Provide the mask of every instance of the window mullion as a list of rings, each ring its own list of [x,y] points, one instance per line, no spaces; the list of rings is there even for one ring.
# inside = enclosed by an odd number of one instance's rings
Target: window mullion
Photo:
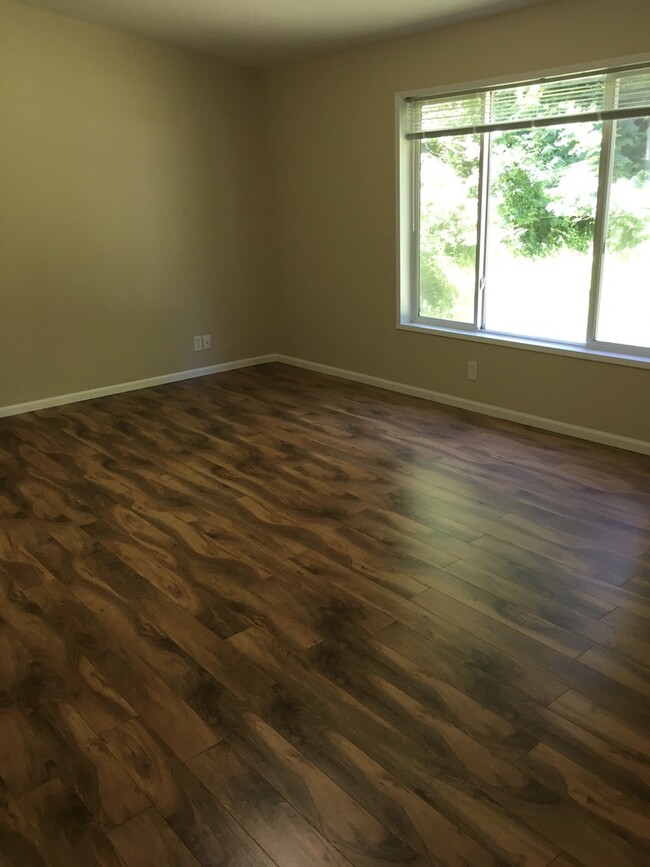
[[[490,171],[491,134],[485,132],[481,137],[478,228],[476,267],[476,306],[475,325],[480,330],[485,330],[487,279],[487,230],[489,199]]]
[[[412,260],[411,301],[411,319],[417,319],[420,314],[420,179],[421,143],[413,140],[411,149],[412,169],[412,189],[411,193],[412,211]]]
[[[596,339],[599,301],[607,233],[609,196],[613,164],[614,138],[616,121],[608,120],[603,122],[596,214],[594,230],[592,274],[587,325],[586,344],[593,344]],[[608,109],[614,105],[616,80],[614,76],[609,76],[606,83],[605,105]]]
[[[475,275],[475,301],[474,324],[478,330],[485,330],[486,260],[487,220],[489,192],[489,172],[491,141],[490,133],[481,133],[480,148],[477,230],[477,241]],[[491,93],[483,94],[482,114],[484,123],[489,120],[491,113]]]

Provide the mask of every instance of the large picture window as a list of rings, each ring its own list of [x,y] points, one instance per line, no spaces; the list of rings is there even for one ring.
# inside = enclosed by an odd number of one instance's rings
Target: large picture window
[[[400,97],[401,323],[463,334],[521,339],[533,343],[574,347],[615,355],[650,356],[650,67],[636,67],[536,81],[444,95]]]

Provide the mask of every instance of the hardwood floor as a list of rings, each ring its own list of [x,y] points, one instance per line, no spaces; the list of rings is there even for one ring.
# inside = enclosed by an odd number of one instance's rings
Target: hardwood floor
[[[279,365],[270,365],[0,420],[0,867],[211,867],[215,865],[431,865],[567,867],[650,865],[650,543],[650,462],[648,458],[529,429]]]

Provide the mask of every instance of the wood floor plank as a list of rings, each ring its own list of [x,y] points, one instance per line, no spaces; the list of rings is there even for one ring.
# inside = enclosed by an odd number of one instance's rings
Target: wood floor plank
[[[338,570],[336,566],[317,554],[308,554],[295,558],[295,563],[306,570],[305,574],[335,583],[358,598],[363,603],[367,602],[395,619],[399,624],[427,637],[431,642],[464,658],[468,663],[484,669],[488,673],[497,673],[511,682],[515,682],[534,699],[545,703],[559,696],[565,690],[566,686],[554,677],[532,669],[525,663],[493,646],[463,627],[442,618],[409,600],[402,599],[374,583],[348,572]],[[390,626],[382,631],[382,636],[394,627]]]
[[[551,557],[546,553],[540,553],[515,542],[487,534],[471,543],[476,547],[501,556],[505,559],[536,571],[546,572],[561,580],[570,581],[574,574],[583,575],[588,578],[610,583],[617,587],[625,583],[633,574],[634,566],[630,565],[622,573],[586,557],[579,558],[564,556],[564,550],[557,548],[557,557]]]
[[[650,859],[646,814],[650,798],[650,463],[647,458],[280,364],[271,364],[0,419],[0,867],[130,867],[134,865],[363,865],[428,864],[455,867],[639,867]]]
[[[644,806],[609,788],[598,779],[544,745],[539,745],[517,763],[558,794],[562,801],[563,822],[559,818],[547,832],[567,851],[595,866],[615,863],[634,867],[639,864],[644,852],[649,853],[647,811]]]
[[[13,796],[18,797],[38,787],[57,775],[57,769],[51,754],[43,740],[39,738],[23,712],[12,703],[9,707],[0,708],[0,729],[2,736],[0,743],[0,781],[4,790],[10,792]]]
[[[507,550],[497,553],[471,545],[465,549],[461,559],[473,567],[517,584],[536,593],[558,600],[565,598],[572,600],[568,606],[591,616],[602,616],[619,605],[633,611],[640,610],[650,616],[650,609],[643,598],[627,590],[623,587],[576,573],[561,574],[552,570],[538,569],[507,559]],[[456,562],[444,568],[450,572],[456,567]]]
[[[45,867],[46,863],[39,852],[35,839],[37,832],[27,821],[15,798],[4,795],[0,799],[0,867]]]
[[[414,597],[414,601],[429,610],[439,612],[445,609],[445,596],[454,601],[446,604],[454,610],[462,610],[454,602],[467,607],[498,622],[506,628],[506,635],[510,635],[511,629],[537,641],[542,644],[571,658],[575,658],[592,646],[592,642],[561,626],[543,617],[544,611],[538,612],[532,604],[525,607],[515,604],[496,595],[467,584],[446,574],[441,570],[432,570],[430,574],[432,588]],[[485,624],[483,617],[475,618]]]
[[[312,638],[319,639],[304,645],[305,650],[327,637],[334,637],[344,630],[347,636],[352,631],[368,636],[392,623],[392,618],[369,605],[363,605],[353,597],[337,592],[337,588],[323,587],[319,593],[314,586],[300,580],[300,575],[291,576],[289,569],[280,577],[266,580],[251,587],[251,591],[263,600],[267,607],[276,606],[288,612],[293,623],[302,624],[308,629]],[[283,633],[278,633],[279,639],[287,643],[292,643],[292,630],[287,630]],[[260,624],[268,631],[274,631],[265,624]]]
[[[84,718],[96,732],[133,715],[134,711],[118,692],[110,688],[106,681],[90,664],[85,654],[85,643],[77,643],[68,635],[59,631],[57,625],[48,623],[38,606],[34,606],[35,598],[23,592],[0,567],[0,598],[3,604],[3,613],[7,622],[6,633],[10,635],[14,650],[23,654],[21,667],[15,667],[17,660],[8,655],[3,666],[7,675],[9,667],[14,668],[7,691],[43,672],[46,678],[58,677],[65,686],[67,700]],[[58,583],[52,581],[32,589],[29,593],[45,598],[58,598]]]
[[[50,622],[56,621],[64,633],[69,634],[75,645],[82,646],[104,680],[119,686],[120,694],[181,758],[187,758],[215,744],[220,739],[168,685],[158,672],[138,654],[119,648],[119,636],[112,640],[111,634],[82,603],[51,582],[46,587],[39,588],[38,603],[42,617]],[[153,661],[155,667],[161,662],[162,656],[157,656]],[[170,664],[176,665],[175,655]]]
[[[104,734],[103,738],[135,782],[143,791],[174,834],[201,864],[210,865],[240,863],[249,867],[269,867],[273,862],[262,849],[178,757],[169,751],[157,737],[137,720],[131,720]]]
[[[363,649],[364,672],[377,671],[385,678],[446,718],[454,720],[457,727],[465,731],[496,755],[515,761],[536,743],[543,742],[570,758],[580,761],[585,768],[597,768],[602,776],[624,790],[634,792],[640,797],[648,797],[648,772],[650,768],[650,745],[641,728],[635,729],[623,724],[616,715],[598,708],[583,697],[568,691],[548,708],[530,701],[516,690],[481,672],[471,671],[448,655],[443,655],[424,640],[392,630],[386,637],[390,645],[379,642]],[[358,649],[323,644],[310,653],[310,661],[338,683],[344,683],[349,691],[361,690],[366,702],[384,714],[378,693],[369,688],[358,664],[346,659],[351,653],[357,655]],[[439,683],[481,696],[482,707],[459,721],[447,711],[439,698]],[[481,723],[481,718],[489,707],[494,715],[486,718],[486,728]],[[395,721],[396,708],[391,708],[389,717],[398,728],[400,723]],[[496,717],[500,737],[495,738],[492,729]],[[410,724],[408,717],[397,717],[408,730]],[[413,662],[392,648],[397,647],[417,661]],[[437,677],[433,678],[428,671],[435,671]]]
[[[650,767],[646,753],[634,749],[634,736],[629,743],[618,744],[609,730],[595,735],[593,726],[572,721],[561,712],[562,705],[558,703],[556,711],[553,704],[550,708],[535,708],[529,719],[522,723],[523,728],[537,738],[540,743],[553,748],[556,752],[580,765],[583,769],[593,771],[605,782],[641,800],[650,800]],[[616,729],[616,722],[612,718],[612,727]]]
[[[43,565],[22,545],[12,539],[12,535],[5,526],[4,530],[0,527],[0,564],[21,586],[26,588],[40,584],[51,579],[50,575]]]
[[[603,708],[570,689],[548,707],[563,717],[626,753],[636,762],[638,772],[646,779],[650,771],[650,737],[647,731],[630,725],[624,715]]]
[[[527,699],[514,689],[507,690],[512,696],[510,702],[503,700],[506,689],[495,679],[478,671],[473,671],[459,659],[442,653],[435,656],[435,675],[381,641],[359,642],[355,637],[347,635],[337,640],[326,640],[309,652],[306,659],[318,671],[362,700],[369,708],[373,708],[396,728],[408,735],[412,725],[411,720],[393,705],[382,700],[381,693],[375,694],[373,685],[380,681],[393,685],[420,703],[439,718],[480,743],[493,754],[514,762],[531,748],[538,740],[509,720],[514,716],[513,707],[518,707]],[[482,698],[489,694],[491,701]]]
[[[342,867],[351,863],[323,837],[268,783],[228,745],[224,742],[206,751],[188,762],[189,767],[210,791],[278,864],[284,867],[302,867],[306,864],[335,865]]]
[[[226,694],[207,689],[198,699],[205,715],[212,716],[227,742],[298,811],[340,852],[352,863],[361,867],[368,865],[387,865],[391,863],[418,864],[423,863],[415,851],[361,805],[314,762],[257,713],[245,707],[241,707]]]
[[[552,863],[549,867],[587,867],[583,861],[579,861],[566,853],[561,853]]]
[[[547,863],[558,852],[534,832],[503,816],[493,790],[501,785],[500,774],[511,778],[509,783],[525,787],[526,782],[512,767],[467,744],[467,751],[456,741],[457,752],[442,738],[427,741],[426,751],[385,722],[348,693],[307,668],[291,652],[271,643],[260,631],[252,629],[229,639],[261,664],[266,664],[288,691],[287,699],[279,703],[281,708],[288,707],[290,711],[285,734],[291,732],[300,721],[300,695],[304,695],[302,713],[307,721],[296,733],[301,745],[309,738],[309,729],[315,727],[316,741],[312,748],[321,750],[328,731],[332,727],[360,748],[369,750],[377,765],[403,779],[418,793],[424,794],[431,805],[494,853],[506,860],[527,859],[532,863]],[[477,783],[474,773],[483,775],[482,784],[489,787],[491,798],[479,804],[472,794]],[[328,773],[335,774],[334,765],[328,765]],[[439,769],[445,767],[444,779]],[[367,789],[360,795],[369,796]],[[482,753],[477,764],[477,753]],[[273,718],[276,725],[281,722]]]
[[[646,555],[641,555],[636,565],[639,574],[635,574],[635,576],[625,583],[625,588],[648,598],[650,598],[650,565],[647,561]]]
[[[57,776],[80,797],[95,820],[105,827],[110,828],[122,823],[147,807],[149,803],[142,793],[131,781],[83,719],[59,692],[57,681],[41,676],[32,677],[13,692],[12,697],[20,713],[13,712],[13,737],[6,745],[10,753],[4,757],[2,774],[11,790],[17,795],[22,795]],[[10,722],[4,717],[3,728]]]
[[[616,682],[624,685],[646,696],[650,696],[650,659],[647,659],[645,665],[604,648],[595,645],[580,656],[580,662],[611,678]]]
[[[649,686],[645,669],[630,660],[593,645],[576,659],[570,658],[502,624],[496,630],[493,625],[495,621],[472,608],[433,590],[429,590],[417,597],[427,609],[455,624],[469,626],[477,636],[549,674],[553,673],[569,687],[577,687],[587,694],[603,695],[608,692],[610,703],[626,701],[638,712],[639,716],[650,720]]]
[[[632,496],[619,491],[619,476],[609,476],[609,487],[601,493],[598,491],[596,505],[594,499],[595,490],[588,473],[594,474],[595,467],[585,474],[581,472],[576,474],[562,461],[557,462],[557,471],[549,476],[547,468],[534,467],[512,467],[509,461],[500,461],[484,454],[474,458],[473,462],[453,457],[445,459],[445,465],[461,470],[468,469],[468,464],[473,463],[474,473],[481,479],[497,485],[505,479],[532,495],[530,499],[524,496],[524,501],[557,503],[557,508],[576,517],[595,511],[611,521],[644,530],[645,494],[643,489],[633,485],[628,488]],[[642,481],[647,480],[646,464],[637,460],[636,465]]]
[[[59,778],[55,778],[21,797],[19,805],[30,826],[30,834],[43,861],[49,867],[68,867],[72,864],[100,865],[104,867],[125,867],[124,863],[104,830],[100,828],[77,794],[67,788]]]
[[[0,694],[6,694],[18,683],[24,679],[33,660],[32,656],[13,628],[5,621],[0,624]]]
[[[155,810],[149,809],[123,824],[109,833],[109,837],[127,867],[200,867],[199,863],[181,842]]]
[[[584,639],[643,662],[650,657],[650,630],[644,623],[644,629],[628,630],[608,627],[619,625],[619,620],[613,616],[615,609],[593,607],[590,611],[579,610],[585,600],[591,608],[591,602],[597,601],[572,592],[565,592],[565,588],[554,585],[553,595],[549,596],[514,582],[461,561],[456,561],[443,569],[461,580],[452,584],[447,580],[443,585],[461,602],[461,594],[467,597],[468,591],[464,585],[465,581],[482,591],[478,594],[484,605],[484,610],[494,609],[499,604],[498,600],[515,605],[516,609],[547,622]],[[543,622],[540,627],[545,628]]]
[[[543,514],[540,521],[540,510],[520,508],[516,511],[500,517],[498,523],[540,538],[551,544],[587,552],[591,557],[610,564],[611,569],[618,570],[621,565],[636,561],[642,539],[638,533],[618,531],[613,527],[608,530],[595,528],[575,520],[564,518],[560,521],[555,521],[549,526],[550,513]]]

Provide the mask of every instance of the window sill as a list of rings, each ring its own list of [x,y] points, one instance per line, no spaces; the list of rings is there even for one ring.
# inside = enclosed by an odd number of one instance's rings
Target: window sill
[[[530,338],[525,339],[521,337],[448,328],[415,322],[399,322],[397,326],[399,330],[423,333],[469,341],[570,357],[582,358],[587,360],[640,368],[650,367],[650,356],[627,354],[580,345],[559,343]]]

